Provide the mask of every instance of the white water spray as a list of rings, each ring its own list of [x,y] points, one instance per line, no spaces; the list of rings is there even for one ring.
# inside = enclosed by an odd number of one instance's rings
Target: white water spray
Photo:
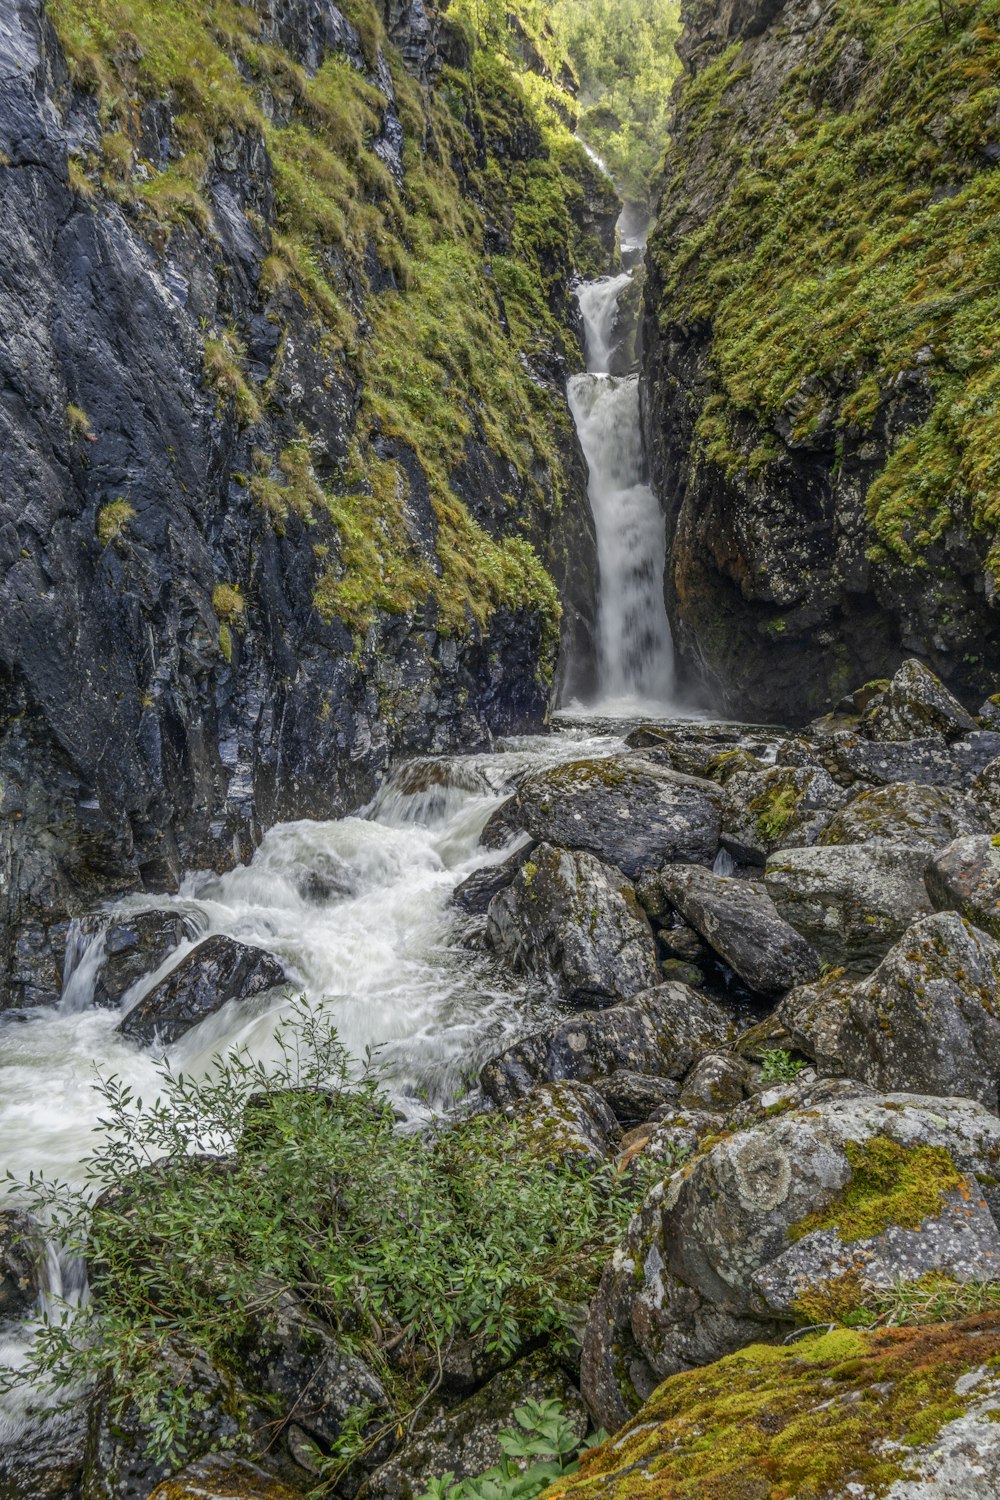
[[[673,649],[663,596],[665,528],[658,501],[645,480],[639,408],[638,376],[610,376],[620,294],[632,277],[626,273],[587,284],[577,293],[584,322],[588,372],[571,377],[567,394],[589,470],[589,496],[595,521],[600,581],[598,610],[598,707],[619,712],[661,712],[670,706],[674,691]]]

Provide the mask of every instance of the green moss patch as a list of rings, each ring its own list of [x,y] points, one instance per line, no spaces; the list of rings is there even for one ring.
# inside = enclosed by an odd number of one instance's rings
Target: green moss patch
[[[615,1439],[582,1456],[579,1475],[556,1483],[546,1493],[546,1500],[592,1496],[607,1500],[761,1500],[819,1500],[852,1482],[871,1496],[882,1496],[903,1472],[906,1452],[932,1440],[944,1424],[963,1413],[969,1398],[954,1393],[959,1376],[1000,1356],[1000,1317],[992,1315],[942,1327],[863,1333],[844,1329],[777,1347],[754,1345],[715,1364],[669,1378]]]
[[[956,1167],[948,1151],[934,1147],[906,1148],[887,1136],[875,1135],[864,1143],[847,1142],[845,1148],[853,1176],[835,1204],[807,1216],[789,1229],[789,1237],[795,1241],[815,1231],[832,1227],[846,1243],[877,1236],[893,1225],[916,1231],[928,1219],[938,1214],[947,1195],[957,1191],[969,1193],[969,1184]]]

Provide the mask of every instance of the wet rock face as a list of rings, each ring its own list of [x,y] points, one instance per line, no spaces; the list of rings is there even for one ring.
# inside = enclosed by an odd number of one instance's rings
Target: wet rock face
[[[0,1210],[0,1320],[21,1317],[30,1311],[39,1293],[44,1262],[44,1248],[40,1227],[28,1214],[16,1209]]]
[[[313,607],[326,553],[337,556],[337,536],[319,537],[294,510],[278,524],[252,493],[256,454],[268,473],[305,431],[320,481],[332,488],[350,451],[361,390],[339,347],[296,289],[261,280],[278,214],[268,149],[253,130],[209,147],[203,189],[210,232],[181,212],[152,225],[129,203],[72,189],[69,170],[102,146],[97,100],[74,88],[40,0],[6,9],[0,29],[0,137],[4,327],[0,339],[0,434],[6,483],[0,506],[0,865],[10,873],[0,893],[0,1005],[37,1005],[57,998],[66,921],[123,892],[174,890],[184,868],[224,868],[251,854],[264,829],[282,818],[337,816],[367,800],[393,756],[486,742],[492,733],[540,728],[547,710],[551,661],[538,612],[515,602],[462,634],[438,626],[434,610],[379,611],[362,632]],[[587,664],[595,550],[582,458],[571,441],[558,458],[566,481],[563,521],[533,499],[555,472],[514,477],[483,437],[474,435],[454,486],[490,536],[527,533],[564,594],[566,655]],[[403,132],[387,63],[365,58],[358,32],[335,7],[303,0],[258,7],[263,41],[285,48],[310,73],[334,52],[368,77],[385,101],[376,152],[399,184]],[[445,61],[465,65],[457,39],[422,0],[400,1],[387,17],[392,37],[420,78],[433,79]],[[245,349],[244,375],[258,395],[267,381],[266,409],[248,425],[205,376],[206,332],[232,329]],[[403,448],[384,454],[408,471],[405,524],[422,559],[435,564],[436,524],[420,468]],[[164,168],[174,157],[172,104],[156,100],[135,112],[141,155]],[[216,610],[218,586],[238,590],[231,622]],[[565,373],[539,379],[561,401]],[[330,279],[359,291],[339,262]]]
[[[629,882],[619,872],[587,853],[561,850],[542,843],[506,888],[493,898],[488,908],[486,938],[490,947],[516,970],[546,977],[566,1003],[581,1006],[603,1005],[627,998],[656,984],[656,957],[651,929]]]
[[[584,1396],[594,1417],[616,1429],[665,1376],[717,1359],[749,1342],[774,1335],[799,1315],[824,1322],[824,1308],[841,1318],[876,1290],[936,1273],[963,1282],[1000,1263],[996,1199],[992,1166],[1000,1149],[1000,1119],[973,1101],[952,1100],[944,1113],[938,1100],[912,1095],[872,1096],[857,1088],[838,1097],[842,1085],[815,1084],[800,1091],[800,1107],[712,1144],[688,1165],[651,1191],[606,1270],[588,1320],[582,1372]]]
[[[587,852],[621,869],[629,878],[673,860],[711,864],[719,848],[719,791],[713,784],[645,761],[641,756],[574,762],[525,777],[510,805],[497,811],[505,829],[520,828],[541,841]]]
[[[144,1045],[156,1040],[165,1045],[170,1044],[230,1000],[247,1000],[285,982],[285,973],[280,963],[264,950],[248,946],[218,934],[200,944],[130,1010],[118,1027],[121,1034]]]

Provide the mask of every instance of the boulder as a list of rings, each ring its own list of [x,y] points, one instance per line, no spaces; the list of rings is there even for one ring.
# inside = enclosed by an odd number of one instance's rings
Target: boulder
[[[103,936],[103,961],[98,972],[94,988],[94,1003],[100,1006],[115,1007],[135,983],[156,970],[180,944],[196,937],[197,930],[192,917],[172,910],[131,912],[118,908],[81,919],[67,944],[67,980],[73,971],[71,947],[81,948],[80,940]]]
[[[720,1006],[685,986],[668,982],[607,1009],[582,1011],[554,1027],[533,1033],[489,1061],[480,1072],[480,1084],[488,1097],[502,1105],[528,1092],[539,1083],[564,1078],[592,1084],[605,1093],[603,1081],[623,1071],[665,1079],[681,1079],[697,1058],[726,1040],[730,1020]]]
[[[977,723],[932,672],[915,659],[909,659],[900,666],[885,692],[873,699],[862,717],[862,729],[874,740],[904,741],[936,733],[950,740],[977,728]]]
[[[992,830],[1000,830],[1000,755],[986,764],[976,776],[972,783],[971,789],[983,811]]]
[[[633,730],[627,735],[625,743],[629,748],[642,750],[646,759],[680,773],[700,778],[711,778],[720,757],[738,751],[742,754],[755,757],[767,754],[775,743],[780,743],[782,732],[753,726],[717,724],[684,723],[669,726],[643,725]]]
[[[301,1491],[292,1489],[281,1480],[258,1465],[231,1454],[213,1453],[196,1460],[159,1484],[151,1494],[148,1500],[301,1500]]]
[[[592,1085],[622,1124],[634,1124],[650,1120],[656,1110],[675,1105],[680,1091],[678,1083],[672,1079],[637,1073],[627,1070],[620,1070],[593,1080]]]
[[[498,1437],[503,1430],[516,1424],[513,1412],[529,1400],[559,1402],[582,1443],[589,1423],[584,1403],[563,1369],[546,1352],[539,1351],[498,1374],[482,1389],[455,1408],[434,1413],[395,1454],[369,1477],[358,1500],[418,1500],[432,1480],[450,1471],[457,1481],[477,1476],[498,1463],[502,1455]]]
[[[868,844],[783,850],[769,859],[765,871],[765,887],[780,915],[810,942],[824,961],[864,971],[878,962],[914,919],[932,911],[923,876],[928,856],[925,848],[874,841]]]
[[[843,1055],[842,1033],[847,1021],[849,1003],[857,979],[842,969],[834,969],[813,983],[797,987],[784,998],[778,1008],[778,1019],[786,1031],[791,1047],[813,1060],[819,1072],[824,1076],[837,1075],[846,1072]]]
[[[452,894],[452,901],[455,906],[470,915],[485,915],[494,896],[508,887],[515,876],[528,859],[535,845],[533,840],[523,840],[520,846],[503,861],[483,866],[475,870],[457,886]]]
[[[778,1347],[757,1343],[710,1366],[670,1376],[612,1440],[583,1455],[578,1473],[559,1480],[546,1493],[550,1500],[635,1500],[644,1495],[712,1500],[726,1496],[747,1500],[783,1497],[859,1500],[878,1495],[897,1500],[995,1500],[1000,1491],[1000,1319],[996,1314],[955,1324],[871,1330],[835,1329],[811,1333]]]
[[[817,975],[820,961],[810,942],[782,918],[766,890],[759,884],[718,876],[699,867],[679,865],[665,868],[658,877],[666,897],[720,958],[754,990],[762,994],[778,994]]]
[[[693,1161],[651,1190],[605,1271],[588,1318],[582,1365],[583,1392],[594,1419],[615,1431],[665,1377],[724,1356],[761,1337],[774,1337],[793,1320],[828,1321],[854,1314],[873,1292],[934,1275],[960,1281],[1000,1275],[1000,1194],[994,1173],[1000,1142],[1000,1119],[975,1102],[909,1096],[840,1095],[839,1086],[818,1084],[803,1098],[804,1107],[777,1114],[746,1130],[714,1139]]]
[[[750,1078],[748,1066],[738,1058],[720,1054],[709,1054],[698,1062],[684,1081],[679,1100],[680,1109],[698,1110],[723,1114],[742,1101]]]
[[[638,904],[632,886],[620,872],[587,853],[557,849],[543,843],[522,866],[509,885],[491,900],[487,914],[486,943],[516,970],[546,977],[567,1003],[578,1006],[603,1005],[627,998],[654,985],[657,977],[655,946],[649,923]]]
[[[843,729],[823,740],[817,749],[817,758],[839,784],[849,788],[857,783],[880,785],[895,783],[953,786],[961,779],[955,746],[951,746],[939,735],[899,742],[869,740],[853,729]]]
[[[6,1431],[0,1438],[0,1500],[75,1500],[79,1494],[85,1459],[86,1441],[86,1416],[78,1404],[77,1409],[40,1419],[35,1414],[29,1426],[5,1422]]]
[[[539,841],[589,853],[633,877],[673,860],[712,864],[719,846],[721,794],[715,784],[658,766],[641,755],[572,762],[525,776],[511,801],[495,814],[509,830],[512,823]],[[493,846],[496,832],[489,823],[483,840]]]
[[[903,845],[938,847],[963,834],[982,833],[985,829],[983,816],[971,797],[955,789],[901,783],[884,786],[862,792],[834,814],[818,836],[818,844],[825,847],[868,843],[873,840]]]
[[[1000,944],[953,913],[940,913],[916,922],[867,980],[856,985],[847,996],[838,1046],[845,1072],[876,1087],[974,1098],[996,1110],[1000,1080]]]
[[[264,949],[249,946],[222,935],[207,938],[183,958],[180,963],[129,1011],[117,1028],[121,1034],[144,1045],[157,1041],[168,1046],[230,1000],[243,1001],[285,983],[285,972],[279,961]]]
[[[994,694],[987,698],[979,707],[976,717],[978,722],[983,728],[994,732],[1000,730],[1000,694]]]
[[[506,1113],[517,1123],[524,1148],[533,1158],[571,1164],[588,1169],[597,1169],[608,1160],[620,1135],[618,1123],[612,1111],[598,1092],[586,1084],[564,1079],[540,1085],[508,1107]]]
[[[994,836],[972,836],[958,839],[937,852],[930,862],[925,873],[925,883],[932,903],[938,910],[956,910],[976,926],[1000,939],[1000,846]]]
[[[738,860],[762,865],[769,854],[780,848],[805,846],[814,843],[835,812],[846,800],[848,794],[822,767],[808,766],[779,766],[753,771],[740,770],[726,780],[723,800],[721,842]]]
[[[40,1226],[28,1213],[18,1209],[0,1210],[0,1320],[23,1317],[31,1311],[40,1292],[45,1261],[44,1243]]]

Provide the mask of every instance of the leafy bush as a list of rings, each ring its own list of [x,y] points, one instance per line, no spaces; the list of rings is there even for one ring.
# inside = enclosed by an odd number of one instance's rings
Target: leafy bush
[[[89,1308],[50,1319],[41,1329],[27,1369],[17,1375],[58,1391],[75,1390],[82,1378],[125,1372],[142,1419],[154,1424],[161,1456],[180,1457],[188,1439],[184,1389],[165,1388],[165,1353],[177,1344],[202,1351],[219,1366],[233,1368],[233,1349],[270,1327],[282,1295],[290,1289],[376,1370],[403,1412],[438,1378],[442,1353],[455,1338],[475,1335],[507,1357],[528,1339],[566,1337],[572,1308],[585,1300],[645,1185],[604,1170],[589,1174],[558,1161],[538,1159],[517,1123],[480,1116],[424,1135],[402,1132],[370,1062],[358,1077],[327,1018],[302,1003],[276,1034],[279,1062],[271,1068],[239,1051],[217,1060],[212,1076],[195,1080],[163,1070],[161,1096],[146,1104],[115,1077],[101,1082],[106,1107],[99,1148],[86,1164],[87,1192],[34,1178],[27,1197],[68,1247],[88,1259],[94,1296]]]
[[[762,1066],[761,1077],[763,1082],[768,1083],[783,1081],[793,1081],[807,1065],[803,1060],[795,1058],[789,1051],[782,1049],[772,1049],[763,1052],[761,1058]]]
[[[538,1401],[530,1400],[513,1412],[517,1427],[505,1429],[499,1436],[503,1459],[479,1477],[455,1483],[453,1472],[436,1479],[417,1500],[533,1500],[555,1479],[575,1471],[577,1466],[571,1459],[580,1449],[573,1427],[560,1403],[554,1400]],[[592,1446],[606,1437],[604,1432],[595,1435],[584,1447]]]

